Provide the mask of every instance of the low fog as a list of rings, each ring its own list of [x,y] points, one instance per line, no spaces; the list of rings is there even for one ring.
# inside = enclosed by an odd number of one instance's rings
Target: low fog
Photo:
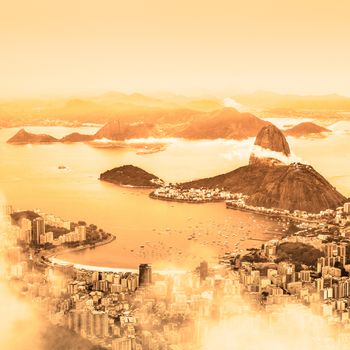
[[[292,350],[307,350],[316,349],[320,350],[333,349],[346,349],[340,342],[336,342],[332,336],[332,330],[321,317],[313,314],[311,310],[306,307],[299,304],[285,305],[280,311],[267,314],[262,311],[260,313],[246,310],[209,328],[203,337],[203,343],[202,350],[213,350],[217,349],[224,350],[275,350],[279,349]],[[239,308],[244,309],[244,301]]]

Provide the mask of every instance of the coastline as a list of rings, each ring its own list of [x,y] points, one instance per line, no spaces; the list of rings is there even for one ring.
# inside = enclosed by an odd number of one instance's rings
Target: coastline
[[[226,204],[226,209],[238,210],[239,211],[251,213],[271,218],[278,219],[285,219],[309,223],[316,223],[320,221],[316,219],[308,219],[294,216],[290,214],[276,213],[270,213],[243,207],[233,206]],[[162,196],[155,195],[153,191],[149,195],[150,198],[157,200],[172,202],[184,203],[193,204],[206,204],[215,203],[226,202],[226,199],[220,199],[198,200],[180,199]]]
[[[113,182],[106,179],[101,179],[103,178],[99,177],[98,180],[104,182],[108,183],[124,188],[142,189],[154,189],[158,187],[156,186],[141,186],[129,185]]]
[[[155,195],[153,191],[149,194],[149,197],[153,199],[166,201],[173,202],[185,203],[194,204],[201,204],[216,203],[225,202],[226,199],[219,199],[201,200],[197,200],[179,199],[166,197],[160,196]]]
[[[247,208],[230,206],[226,204],[226,209],[236,210],[244,212],[247,212],[272,218],[279,219],[285,218],[285,219],[297,221],[302,222],[313,223],[317,223],[320,221],[318,220],[314,220],[297,217],[290,215],[279,213],[269,213],[255,210]]]
[[[50,261],[53,264],[64,266],[73,266],[74,269],[89,271],[107,272],[120,273],[128,273],[126,272],[134,273],[138,273],[140,269],[136,268],[111,267],[106,266],[86,265],[87,264],[72,263],[68,261],[59,259],[53,257]],[[161,275],[174,275],[185,274],[191,270],[177,269],[173,269],[171,270],[153,270],[153,274],[154,273]]]
[[[89,249],[93,249],[96,247],[106,245],[112,242],[116,239],[116,235],[110,234],[109,238],[91,245],[85,245],[61,250],[46,254],[45,257],[49,260],[51,264],[56,264],[64,266],[72,266],[77,269],[90,271],[94,271],[123,272],[129,272],[136,273],[138,272],[137,268],[112,267],[88,265],[70,262],[65,260],[59,259],[59,256],[68,253]],[[315,223],[319,222],[316,220],[312,220],[293,216],[281,213],[274,213],[264,212],[248,208],[232,206],[226,203],[225,209],[231,209],[258,215],[277,220],[292,220],[302,222]],[[178,199],[156,196],[152,191],[149,195],[150,198],[172,202],[176,202],[192,204],[205,204],[222,202],[226,201],[223,199],[214,199],[206,201],[193,201],[182,199]],[[186,270],[157,270],[156,273],[163,274],[179,274],[186,273]],[[267,242],[263,239],[251,239],[264,243]],[[243,252],[247,254],[247,249]]]
[[[138,268],[109,267],[105,266],[99,266],[82,264],[70,262],[66,260],[60,259],[59,260],[58,256],[63,254],[89,249],[87,248],[93,249],[96,247],[106,245],[112,242],[116,239],[116,236],[111,233],[108,239],[98,242],[92,246],[90,245],[86,245],[72,248],[68,248],[57,252],[45,252],[46,254],[41,254],[41,256],[44,256],[51,264],[63,266],[72,266],[76,269],[80,270],[93,271],[103,272],[126,273],[124,272],[138,273]],[[177,270],[154,270],[153,272],[163,275],[176,274],[183,274],[187,272],[187,270],[175,269]]]
[[[60,255],[68,253],[90,249],[94,249],[96,247],[106,245],[112,242],[116,239],[116,235],[110,234],[109,233],[109,237],[105,240],[99,241],[93,244],[83,245],[77,247],[62,249],[58,249],[60,250],[51,252],[49,251],[40,251],[42,257],[43,255],[47,260],[51,261],[51,259],[55,259]],[[63,260],[57,259],[58,261],[62,261],[63,263]]]
[[[69,248],[69,247],[52,251],[41,251],[38,253],[38,257],[44,257],[45,263],[49,264],[65,266],[74,266],[72,267],[79,270],[94,271],[102,271],[119,273],[124,272],[138,273],[137,267],[133,268],[99,266],[82,264],[78,262],[76,263],[61,259],[60,256],[64,254],[90,249],[108,244],[112,242],[116,239],[116,235],[110,234],[106,239],[96,242],[96,243]],[[249,208],[230,206],[227,202],[225,208],[226,209],[232,209],[253,214],[258,214],[276,220],[291,220],[314,223],[318,221],[310,220],[281,213],[272,213],[259,211]],[[213,199],[206,201],[194,201],[183,199],[178,199],[156,196],[152,192],[148,194],[150,198],[183,203],[194,204],[205,204],[222,202],[226,199]],[[190,270],[155,270],[154,272],[164,275],[175,274],[182,274],[187,272]],[[266,239],[252,239],[265,244]],[[246,254],[248,250],[244,248],[244,253]]]

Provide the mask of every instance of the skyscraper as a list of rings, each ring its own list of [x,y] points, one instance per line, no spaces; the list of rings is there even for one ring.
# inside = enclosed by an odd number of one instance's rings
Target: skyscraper
[[[344,204],[344,211],[347,215],[348,214],[350,213],[350,202],[348,202]]]
[[[41,217],[37,217],[39,218],[34,219],[32,223],[32,234],[31,241],[35,244],[39,244],[40,239],[40,235],[44,235],[45,233],[45,222],[43,218]]]
[[[202,261],[200,264],[200,280],[201,282],[205,280],[208,275],[208,263],[206,261]]]
[[[75,227],[75,232],[78,236],[79,237],[79,241],[85,241],[86,239],[86,226],[84,225],[79,225]]]
[[[150,264],[140,264],[139,267],[139,284],[140,286],[144,286],[148,285],[152,283],[152,268]]]

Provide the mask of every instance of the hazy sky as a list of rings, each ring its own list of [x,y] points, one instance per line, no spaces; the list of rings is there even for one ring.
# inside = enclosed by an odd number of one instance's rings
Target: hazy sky
[[[188,93],[197,90],[213,91],[227,89],[265,89],[284,92],[305,93],[321,93],[336,92],[350,96],[350,0],[344,0],[178,0],[55,0],[13,0],[2,2],[0,14],[0,97],[51,94],[92,93],[113,90],[147,92],[163,90]]]

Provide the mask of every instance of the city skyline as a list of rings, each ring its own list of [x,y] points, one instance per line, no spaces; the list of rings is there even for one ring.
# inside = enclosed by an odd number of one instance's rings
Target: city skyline
[[[70,350],[330,350],[349,350],[350,340],[350,50],[350,0],[174,0],[88,0],[15,0],[2,4],[0,15],[0,153],[0,326],[0,350]]]

